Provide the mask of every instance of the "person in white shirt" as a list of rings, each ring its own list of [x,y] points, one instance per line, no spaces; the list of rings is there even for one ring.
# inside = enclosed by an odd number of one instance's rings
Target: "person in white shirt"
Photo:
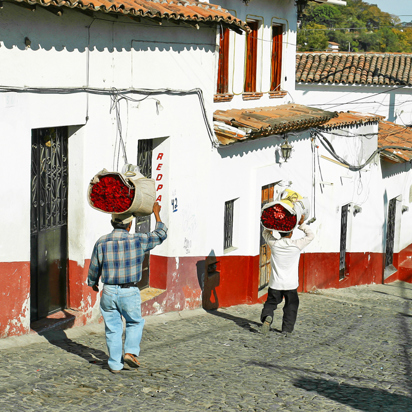
[[[268,333],[273,319],[274,311],[285,297],[285,304],[283,309],[282,332],[284,336],[293,332],[299,305],[299,299],[297,291],[299,284],[298,270],[301,251],[314,239],[314,235],[309,226],[304,223],[305,218],[303,215],[299,222],[298,228],[305,233],[305,237],[295,240],[291,239],[293,232],[285,233],[281,233],[281,239],[276,239],[270,230],[264,228],[263,237],[271,249],[271,266],[272,270],[269,282],[268,296],[261,313],[262,329],[263,335]]]

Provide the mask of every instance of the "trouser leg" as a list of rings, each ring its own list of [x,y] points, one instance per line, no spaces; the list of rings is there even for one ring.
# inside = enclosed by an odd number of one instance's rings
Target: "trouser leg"
[[[284,291],[282,292],[285,297],[285,304],[283,310],[284,314],[282,324],[282,332],[286,332],[290,333],[293,331],[297,316],[299,304],[299,299],[297,289],[292,290]]]
[[[280,291],[278,290],[273,289],[269,288],[268,290],[268,294],[266,302],[264,304],[261,314],[261,318],[262,324],[267,316],[271,316],[273,320],[274,310],[276,310],[278,304],[281,303],[282,299],[282,295]]]
[[[123,324],[122,319],[116,304],[117,297],[116,292],[116,286],[111,285],[107,286],[105,285],[102,296],[100,305],[105,324],[105,328],[106,342],[109,353],[108,365],[113,370],[120,370],[123,368],[122,355],[122,342]],[[114,294],[110,293],[114,291]]]
[[[138,356],[140,352],[140,345],[145,321],[141,315],[141,300],[139,288],[130,288],[126,295],[121,297],[121,312],[126,321],[124,352]]]

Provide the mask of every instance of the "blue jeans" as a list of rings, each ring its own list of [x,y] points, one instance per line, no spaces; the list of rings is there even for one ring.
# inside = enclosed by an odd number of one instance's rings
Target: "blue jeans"
[[[138,356],[140,352],[140,344],[142,337],[143,328],[145,322],[141,315],[141,302],[140,291],[138,287],[122,288],[117,285],[112,285],[104,284],[100,305],[105,324],[106,343],[109,353],[108,366],[113,370],[121,370],[123,367],[123,346],[122,342],[123,326],[122,315],[125,319],[126,323],[126,327],[124,349],[124,353],[130,353]]]

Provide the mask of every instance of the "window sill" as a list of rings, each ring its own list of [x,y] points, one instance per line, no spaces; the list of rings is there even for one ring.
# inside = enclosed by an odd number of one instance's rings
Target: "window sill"
[[[214,97],[214,102],[228,102],[232,100],[234,96],[233,94],[228,94],[228,93],[226,94],[215,94]]]
[[[269,93],[269,98],[282,98],[286,96],[287,95],[287,91],[272,91],[270,92]]]
[[[246,92],[242,94],[243,101],[244,100],[256,100],[260,99],[263,95],[263,93],[251,92]]]
[[[226,249],[224,249],[223,253],[226,254],[227,254],[234,251],[238,249],[237,247],[232,247],[234,246],[230,247]]]

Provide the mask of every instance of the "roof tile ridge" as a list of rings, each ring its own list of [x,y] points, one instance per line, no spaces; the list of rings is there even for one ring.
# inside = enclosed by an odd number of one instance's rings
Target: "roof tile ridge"
[[[319,82],[324,82],[324,80],[322,76],[325,66],[327,60],[326,53],[322,53],[319,58],[320,58],[318,69],[319,77]]]
[[[353,84],[355,79],[357,69],[359,58],[359,56],[357,55],[353,55],[352,58],[352,63],[349,69],[348,79],[348,83],[350,84]]]
[[[330,70],[330,74],[328,78],[328,83],[336,83],[336,79],[335,76],[339,62],[340,59],[339,56],[335,55],[332,56],[332,65]]]
[[[304,62],[306,61],[306,57],[296,55],[296,79],[298,82],[301,81],[301,77],[303,72],[304,66]]]
[[[307,80],[310,69],[313,60],[313,56],[311,53],[307,58],[305,64],[302,75],[304,81],[307,82]]]
[[[405,83],[406,84],[411,85],[412,83],[412,78],[411,61],[412,57],[408,57],[410,58],[406,58],[404,74],[403,75],[403,79]]]
[[[399,85],[401,82],[399,74],[400,74],[401,66],[400,64],[401,62],[402,57],[399,55],[397,55],[393,57],[393,67],[391,73],[391,79],[394,84]]]
[[[319,62],[319,56],[317,55],[316,54],[313,58],[312,64],[308,75],[308,81],[313,82],[311,81],[316,81],[316,70],[318,66]]]
[[[337,68],[335,76],[335,82],[340,84],[342,77],[345,66],[347,56],[343,55],[341,55],[339,61],[337,65]]]

